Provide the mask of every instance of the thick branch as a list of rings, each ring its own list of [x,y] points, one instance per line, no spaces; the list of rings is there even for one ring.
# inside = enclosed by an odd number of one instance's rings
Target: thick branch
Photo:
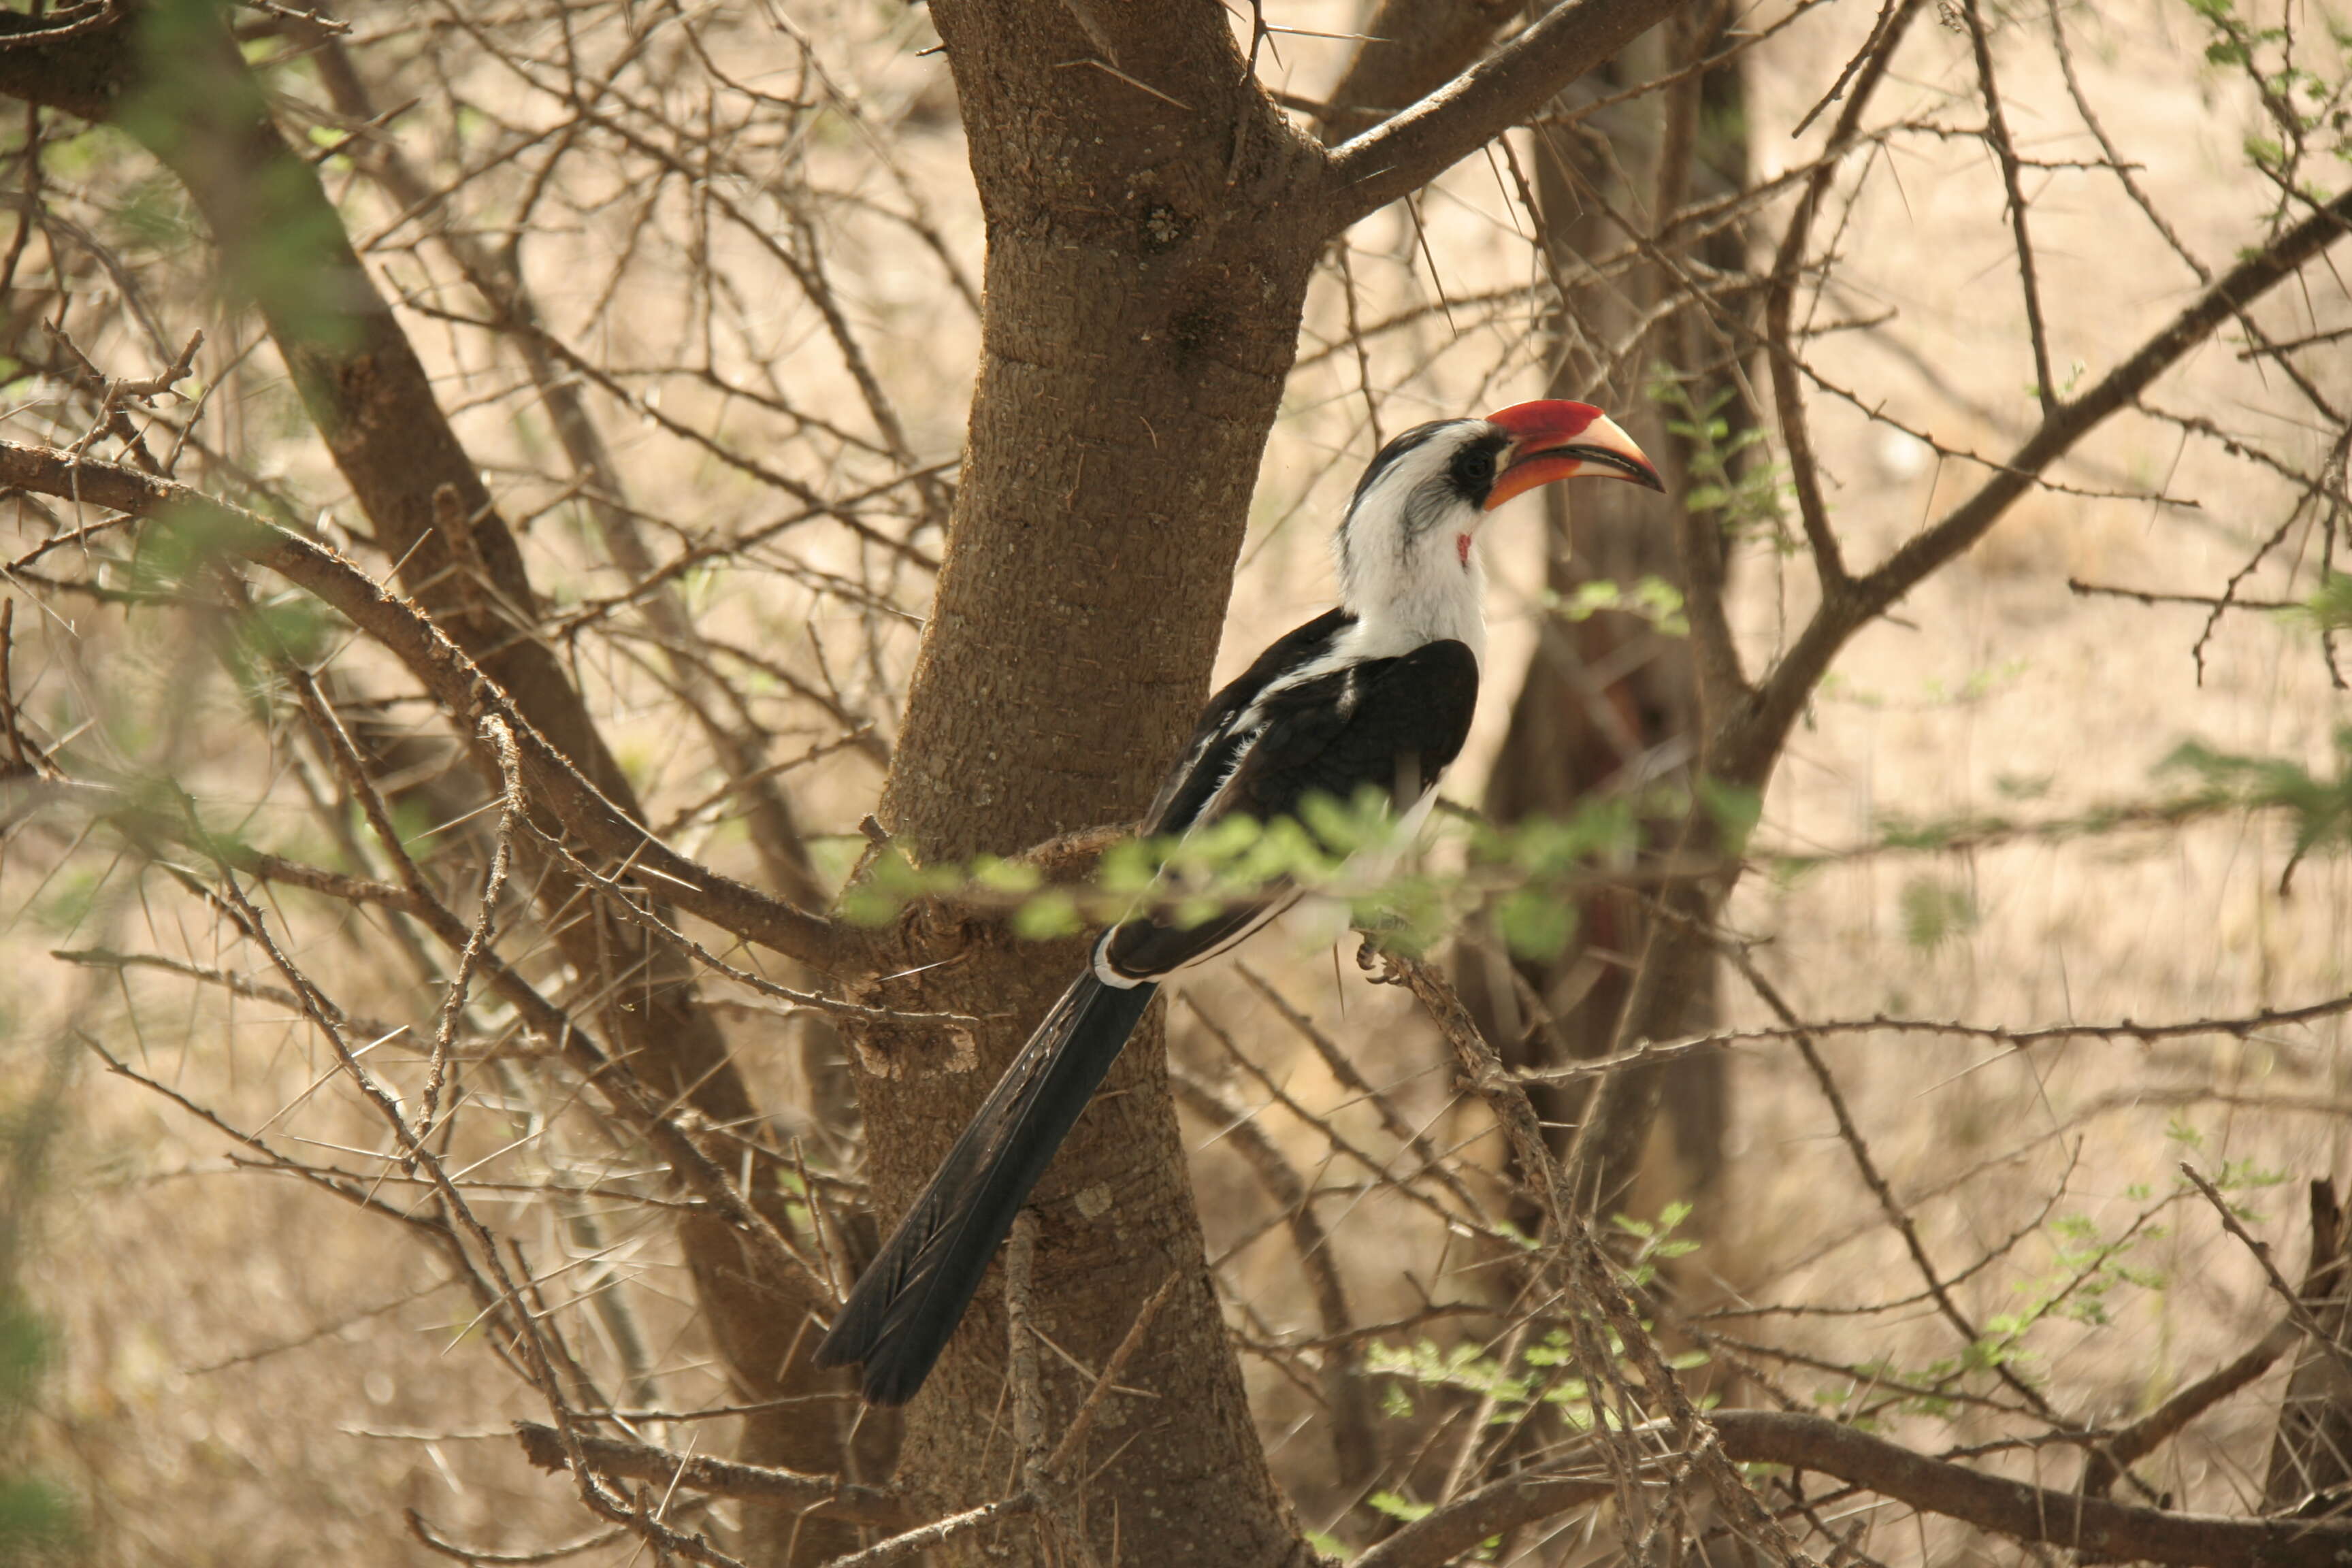
[[[1981,1473],[1961,1465],[1940,1461],[1819,1416],[1772,1412],[1731,1412],[1714,1416],[1727,1453],[1743,1462],[1776,1463],[1830,1475],[1917,1508],[2022,1540],[2064,1546],[2097,1558],[2220,1568],[2332,1568],[2352,1546],[2352,1527],[2175,1513],[2088,1499]]]
[[[1326,228],[1333,236],[1370,213],[1429,183],[1448,167],[1534,113],[1577,77],[1599,65],[1675,10],[1683,0],[1566,0],[1533,26],[1444,87],[1364,135],[1354,138],[1333,152],[1329,168],[1331,203]]]
[[[1383,0],[1362,27],[1365,37],[1340,79],[1328,95],[1321,127],[1325,139],[1335,144],[1369,129],[1431,93],[1473,65],[1498,31],[1523,9],[1517,0]]]
[[[1931,1458],[1817,1415],[1728,1410],[1711,1416],[1727,1457],[1737,1462],[1777,1464],[1829,1476],[1914,1507],[2022,1541],[2063,1546],[2101,1558],[2207,1568],[2336,1568],[2339,1553],[2352,1551],[2352,1525],[2175,1513],[2108,1502],[2011,1480]],[[680,1485],[707,1494],[784,1500],[865,1522],[904,1527],[904,1507],[893,1494],[823,1477],[686,1456],[639,1444],[584,1436],[582,1446],[590,1463],[608,1476]],[[1358,1560],[1358,1568],[1433,1568],[1492,1534],[1607,1499],[1613,1488],[1606,1479],[1536,1474],[1506,1479],[1457,1499],[1396,1533]],[[551,1469],[563,1462],[551,1428],[522,1422],[517,1431],[533,1462]]]
[[[126,6],[95,28],[67,33],[44,17],[11,10],[0,10],[0,94],[60,110],[89,121],[105,119],[131,68],[135,41],[131,16]],[[31,41],[36,35],[47,35],[42,42]]]
[[[2126,1468],[2161,1446],[2212,1405],[2255,1381],[2302,1339],[2301,1331],[2291,1319],[2283,1319],[2248,1351],[2177,1393],[2094,1451],[2086,1462],[2082,1489],[2092,1496],[2105,1496]]]
[[[0,442],[0,484],[149,518],[163,513],[223,552],[276,573],[333,608],[397,657],[470,739],[485,714],[501,718],[515,736],[532,797],[593,852],[658,888],[664,897],[699,917],[830,973],[856,969],[864,944],[856,934],[693,862],[658,841],[611,801],[520,714],[507,694],[488,678],[414,605],[391,594],[337,552],[187,487],[119,465],[71,458],[53,450]]]
[[[1726,1411],[1710,1417],[1727,1456],[1737,1462],[1779,1464],[1834,1478],[1918,1509],[2021,1541],[2062,1546],[2098,1560],[2146,1562],[2190,1568],[2335,1568],[2352,1547],[2352,1525],[2179,1513],[2122,1505],[1983,1474],[1962,1465],[1934,1459],[1821,1416],[1774,1412]],[[1358,1568],[1436,1568],[1468,1542],[1596,1500],[1608,1489],[1590,1480],[1535,1476],[1504,1480],[1438,1509],[1358,1560]],[[1484,1533],[1461,1538],[1456,1531],[1475,1528]]]

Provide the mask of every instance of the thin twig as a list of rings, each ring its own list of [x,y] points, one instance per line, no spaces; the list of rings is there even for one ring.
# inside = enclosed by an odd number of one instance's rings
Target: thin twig
[[[1979,82],[1988,117],[1988,133],[2001,171],[2023,291],[2024,304],[2036,373],[2036,392],[2045,418],[2055,416],[2061,401],[2053,376],[2051,357],[2020,174],[2020,161],[2009,131],[2000,95],[1988,33],[1981,16],[1979,0],[1962,0],[1961,7],[1971,37]]]
[[[2214,1208],[2225,1230],[2244,1245],[2260,1267],[2272,1288],[2285,1305],[2288,1316],[2300,1333],[2325,1351],[2336,1365],[2340,1375],[2352,1376],[2352,1349],[2343,1344],[2318,1321],[2297,1291],[2277,1269],[2268,1244],[2257,1239],[2247,1230],[2221,1192],[2188,1161],[2181,1161],[2177,1166]]]

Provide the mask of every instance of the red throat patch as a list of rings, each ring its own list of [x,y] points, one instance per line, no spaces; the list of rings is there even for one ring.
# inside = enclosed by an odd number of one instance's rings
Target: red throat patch
[[[1472,546],[1472,537],[1467,533],[1457,534],[1457,552],[1461,565],[1466,571],[1469,563]]]

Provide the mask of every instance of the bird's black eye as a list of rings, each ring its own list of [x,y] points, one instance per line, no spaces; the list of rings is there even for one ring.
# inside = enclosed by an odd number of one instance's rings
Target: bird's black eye
[[[1496,453],[1490,448],[1482,446],[1468,448],[1457,455],[1452,465],[1454,476],[1459,488],[1474,499],[1482,499],[1492,484],[1496,475]]]

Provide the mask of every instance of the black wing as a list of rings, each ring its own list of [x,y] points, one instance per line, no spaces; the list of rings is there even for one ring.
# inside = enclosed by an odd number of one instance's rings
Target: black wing
[[[1319,793],[1345,802],[1367,784],[1387,793],[1400,813],[1416,802],[1459,753],[1475,712],[1479,674],[1475,655],[1459,640],[1427,644],[1404,656],[1352,664],[1260,697],[1237,710],[1200,761],[1232,754],[1226,772],[1201,789],[1202,767],[1197,761],[1173,798],[1202,797],[1184,827],[1200,826],[1236,813],[1265,822],[1295,814],[1305,798]],[[1291,900],[1278,894],[1263,903],[1228,910],[1201,924],[1180,928],[1148,918],[1127,921],[1106,934],[1097,948],[1097,963],[1121,976],[1150,980],[1219,952],[1271,917]]]
[[[1232,773],[1247,735],[1236,726],[1266,687],[1286,673],[1319,658],[1355,618],[1337,607],[1295,629],[1267,647],[1245,671],[1215,694],[1204,710],[1181,760],[1171,772],[1144,817],[1143,831],[1148,836],[1181,832],[1189,826],[1217,788]]]
[[[1135,921],[1106,933],[1097,957],[1113,972],[1082,974],[1029,1039],[851,1295],[815,1355],[820,1366],[865,1363],[865,1396],[874,1404],[903,1404],[919,1389],[959,1321],[1013,1217],[1129,1038],[1157,989],[1149,980],[1238,939],[1288,900],[1278,889],[1255,907],[1186,931]],[[1281,679],[1324,655],[1348,622],[1335,612],[1293,632],[1216,698],[1151,814],[1154,831],[1177,830],[1239,810],[1266,819],[1289,814],[1312,792],[1348,797],[1365,782],[1396,792],[1400,807],[1428,789],[1461,748],[1475,707],[1478,668],[1462,643],[1434,643],[1399,658],[1364,662],[1286,688]]]
[[[1203,822],[1238,812],[1265,821],[1294,814],[1306,796],[1319,793],[1345,802],[1367,784],[1392,793],[1398,811],[1411,806],[1460,752],[1475,713],[1479,678],[1477,660],[1463,642],[1447,640],[1427,644],[1399,658],[1363,661],[1279,691],[1261,703],[1257,738],[1203,814]]]

